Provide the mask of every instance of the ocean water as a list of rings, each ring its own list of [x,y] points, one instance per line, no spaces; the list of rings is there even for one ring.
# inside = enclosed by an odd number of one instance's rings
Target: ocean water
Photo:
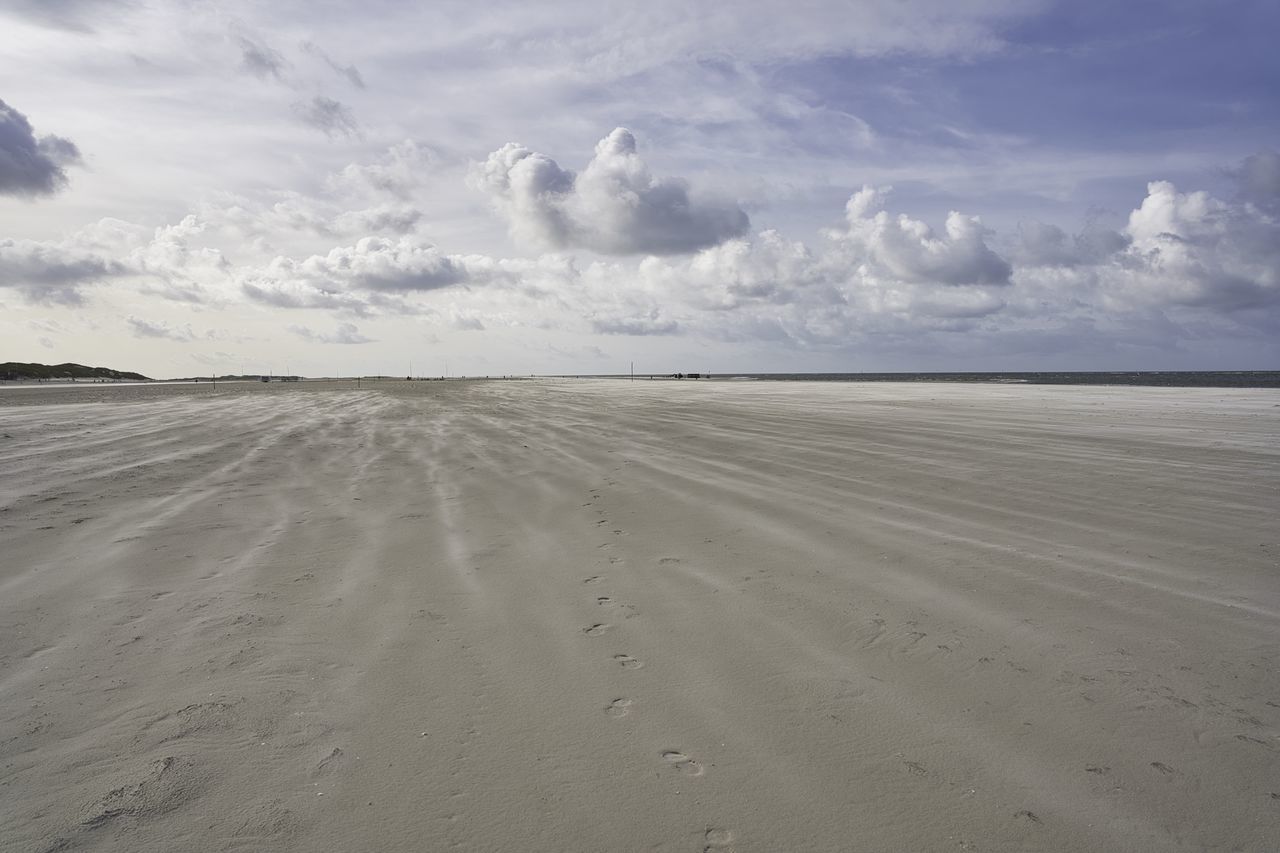
[[[967,372],[945,373],[786,373],[710,374],[710,378],[718,380],[805,381],[869,382],[933,382],[1065,385],[1114,385],[1137,386],[1250,388],[1280,388],[1280,371],[1116,371],[1112,372]]]

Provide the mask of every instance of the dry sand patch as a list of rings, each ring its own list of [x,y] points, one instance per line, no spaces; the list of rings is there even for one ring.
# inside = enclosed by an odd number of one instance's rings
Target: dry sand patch
[[[1280,395],[1276,391],[731,382],[519,381],[113,390],[0,393],[0,778],[0,848],[18,850],[423,850],[1265,850],[1280,834],[1280,546]]]

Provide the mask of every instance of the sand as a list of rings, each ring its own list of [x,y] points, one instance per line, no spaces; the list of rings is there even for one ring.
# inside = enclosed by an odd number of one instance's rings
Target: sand
[[[541,381],[0,390],[0,849],[159,851],[1035,851],[1273,850],[1280,842],[1280,393],[1274,391],[902,384]]]

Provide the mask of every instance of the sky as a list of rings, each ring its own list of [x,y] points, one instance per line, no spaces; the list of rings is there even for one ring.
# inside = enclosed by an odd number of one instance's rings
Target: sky
[[[1280,4],[1273,1],[793,0],[786,2],[398,2],[394,0],[0,0],[0,361],[76,362],[169,377],[236,373],[474,375],[593,373],[947,371],[1280,369]]]

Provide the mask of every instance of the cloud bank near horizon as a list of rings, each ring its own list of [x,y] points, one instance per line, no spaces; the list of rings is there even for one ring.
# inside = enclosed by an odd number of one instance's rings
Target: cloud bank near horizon
[[[1068,338],[1093,340],[1096,346],[1162,334],[1164,343],[1193,340],[1209,332],[1261,339],[1280,331],[1280,220],[1275,216],[1274,153],[1261,151],[1233,169],[1237,192],[1231,200],[1153,180],[1118,230],[1085,223],[1073,234],[1053,225],[1030,221],[1008,236],[985,227],[976,215],[951,210],[939,230],[906,213],[890,211],[890,188],[862,187],[848,198],[843,213],[814,245],[774,230],[717,232],[711,244],[697,251],[578,258],[562,251],[532,258],[449,253],[422,236],[368,237],[309,256],[274,255],[258,263],[233,261],[234,250],[194,245],[234,233],[248,220],[280,215],[275,206],[249,210],[237,199],[235,217],[214,210],[153,230],[105,220],[61,243],[0,243],[0,275],[31,303],[81,305],[96,298],[104,281],[131,282],[135,291],[206,305],[249,304],[272,310],[326,312],[338,321],[335,333],[312,332],[307,324],[286,324],[295,337],[313,343],[372,343],[351,321],[410,317],[454,331],[517,327],[621,338],[684,338],[777,345],[808,351],[837,350],[854,344],[967,352],[976,341],[1063,346]],[[198,345],[203,339],[180,326],[129,319],[132,335]],[[602,218],[615,244],[668,248],[637,218],[627,238],[618,218]],[[578,192],[576,181],[550,180],[558,197]],[[306,216],[296,217],[294,228],[312,230]],[[355,165],[340,174],[362,175]],[[382,184],[394,196],[398,184]]]

